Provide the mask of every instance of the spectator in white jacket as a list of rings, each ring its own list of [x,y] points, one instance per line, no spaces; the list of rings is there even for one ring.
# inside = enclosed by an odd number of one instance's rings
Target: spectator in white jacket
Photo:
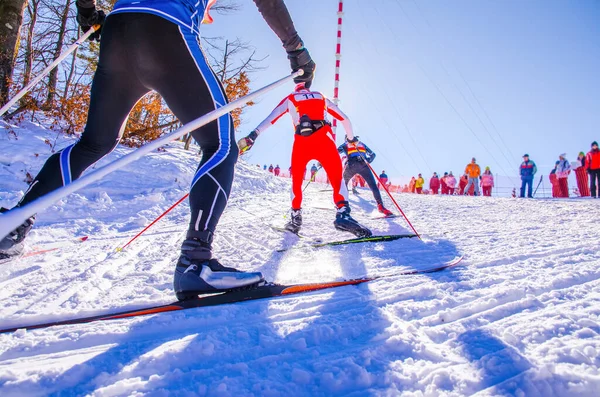
[[[564,153],[559,156],[559,161],[556,168],[556,174],[558,182],[560,195],[559,197],[563,197],[568,198],[569,196],[568,183],[568,178],[571,168],[570,164],[566,158],[566,153]]]

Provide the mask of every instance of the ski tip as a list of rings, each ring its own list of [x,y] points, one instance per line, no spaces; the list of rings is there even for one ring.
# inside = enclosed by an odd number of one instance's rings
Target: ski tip
[[[80,237],[79,240],[82,242],[84,242],[88,240],[89,236],[82,236],[84,237]]]

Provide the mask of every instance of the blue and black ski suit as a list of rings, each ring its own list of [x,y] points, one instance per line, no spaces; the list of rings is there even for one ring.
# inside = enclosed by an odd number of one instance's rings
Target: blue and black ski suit
[[[339,152],[347,156],[347,163],[344,169],[343,177],[346,185],[354,175],[358,174],[364,178],[372,193],[377,204],[383,204],[382,198],[376,181],[369,167],[365,162],[366,161],[370,163],[375,159],[376,155],[370,148],[360,141],[353,143],[349,143],[346,141],[338,147],[338,152]]]

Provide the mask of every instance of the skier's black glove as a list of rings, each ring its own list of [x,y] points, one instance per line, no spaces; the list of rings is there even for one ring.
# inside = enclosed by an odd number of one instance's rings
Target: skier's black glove
[[[376,156],[376,155],[377,154],[373,153],[369,155],[367,159],[368,163],[372,163],[374,160]]]
[[[314,62],[311,58],[309,53],[307,49],[303,47],[302,49],[292,51],[288,51],[288,57],[292,71],[295,72],[302,68],[304,74],[293,79],[295,83],[299,83],[304,82],[307,89],[311,86],[316,66]]]
[[[247,136],[240,139],[237,143],[239,151],[239,154],[242,154],[249,150],[253,145],[258,136],[258,134],[255,129]]]
[[[106,18],[106,14],[101,10],[97,10],[94,8],[84,8],[77,5],[77,16],[76,18],[83,32],[85,33],[95,25],[100,25],[100,28],[92,34],[89,38],[90,41],[100,41],[101,30]]]

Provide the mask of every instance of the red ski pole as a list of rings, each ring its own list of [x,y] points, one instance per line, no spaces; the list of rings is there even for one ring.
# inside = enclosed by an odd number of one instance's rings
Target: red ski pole
[[[380,179],[369,163],[364,156],[363,157],[361,153],[361,156],[375,177],[379,183],[379,184],[383,186],[384,189],[390,198],[398,209],[413,231],[419,239],[423,239],[421,237],[407,217],[396,201],[392,196],[389,191],[386,185],[382,183]]]
[[[158,217],[147,226],[129,241],[122,247],[118,248],[117,249],[118,252],[122,251],[129,245],[146,231],[172,210],[189,196],[189,193],[185,195],[174,204]]]

